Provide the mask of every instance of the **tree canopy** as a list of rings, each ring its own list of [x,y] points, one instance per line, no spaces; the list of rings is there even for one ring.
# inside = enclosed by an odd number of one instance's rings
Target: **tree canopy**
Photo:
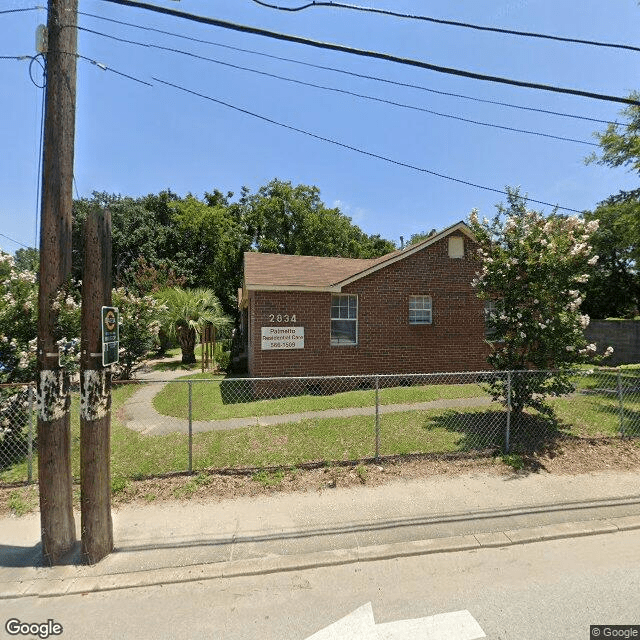
[[[232,193],[224,194],[218,190],[209,191],[201,198],[191,194],[181,197],[169,190],[137,198],[95,192],[92,197],[78,200],[74,203],[73,242],[74,249],[73,266],[75,278],[81,279],[82,265],[82,227],[88,211],[95,206],[108,207],[112,214],[113,240],[113,283],[142,295],[167,287],[178,286],[190,288],[201,287],[211,289],[228,315],[235,315],[237,310],[237,291],[242,282],[243,253],[247,251],[361,258],[377,257],[395,250],[395,244],[376,235],[367,235],[337,208],[329,208],[321,201],[319,189],[315,186],[297,185],[275,179],[253,193],[244,187],[235,201]]]
[[[592,271],[592,276],[586,287],[587,293],[584,308],[593,317],[633,317],[638,314],[640,307],[640,276],[638,269],[640,254],[640,188],[613,194],[599,204],[595,210],[584,215],[587,220],[599,220],[600,225],[591,242],[600,259]],[[592,162],[611,167],[626,167],[630,171],[640,175],[640,107],[632,105],[620,112],[624,119],[622,123],[609,124],[604,132],[595,133],[602,152],[593,154],[586,159],[587,163]],[[631,98],[640,100],[640,93],[633,92]]]

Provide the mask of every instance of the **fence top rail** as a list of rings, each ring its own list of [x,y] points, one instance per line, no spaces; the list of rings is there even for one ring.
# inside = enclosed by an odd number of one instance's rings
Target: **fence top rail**
[[[560,373],[571,375],[595,375],[599,373],[617,373],[640,376],[640,369],[636,370],[617,367],[594,367],[587,369],[547,369],[491,370],[467,371],[411,373],[386,373],[319,376],[244,377],[181,378],[149,380],[145,379],[113,380],[111,384],[118,385],[153,384],[207,382],[269,382],[279,382],[343,380],[357,380],[382,378],[417,379],[442,377],[479,376],[487,376],[495,379],[503,377],[509,374],[526,374],[530,375]],[[9,388],[34,386],[36,381],[29,382],[0,383],[0,389]]]
[[[277,381],[281,382],[343,380],[360,380],[367,379],[374,380],[377,378],[396,378],[400,379],[413,378],[439,377],[448,376],[450,377],[488,375],[497,377],[507,372],[503,371],[461,371],[459,372],[423,373],[415,373],[409,374],[405,373],[387,374],[359,374],[336,376],[294,376],[272,377],[259,377],[199,378],[180,378],[169,380],[134,380],[130,383],[170,383],[209,382],[260,382]]]

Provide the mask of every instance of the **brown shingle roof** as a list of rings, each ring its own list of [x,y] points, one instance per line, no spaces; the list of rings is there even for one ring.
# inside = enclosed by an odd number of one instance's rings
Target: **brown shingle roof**
[[[358,273],[377,263],[380,259],[361,259],[307,256],[247,252],[244,254],[245,274],[245,282],[247,286],[289,286],[326,287]]]
[[[244,252],[244,280],[246,289],[257,288],[325,288],[337,284],[339,291],[340,284],[373,268],[381,268],[420,250],[454,231],[460,231],[472,237],[470,230],[465,223],[461,221],[415,244],[374,259],[363,259],[275,254]]]

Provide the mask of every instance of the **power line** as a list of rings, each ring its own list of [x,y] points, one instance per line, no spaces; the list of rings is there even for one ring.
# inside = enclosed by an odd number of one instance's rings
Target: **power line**
[[[269,54],[264,52],[229,45],[213,41],[193,37],[178,33],[110,18],[80,11],[79,14],[85,16],[150,32],[154,32],[195,42],[259,56],[309,67],[338,73],[383,83],[415,89],[431,93],[473,101],[522,110],[569,118],[582,120],[604,124],[617,124],[612,121],[575,114],[520,105],[455,93],[436,90],[425,86],[401,82],[370,75],[357,73],[338,68],[311,63],[291,58]]]
[[[152,77],[153,80],[184,92],[213,102],[239,112],[269,123],[310,137],[370,157],[375,158],[399,166],[407,168],[471,187],[504,195],[509,195],[506,191],[460,179],[404,162],[400,161],[334,140],[272,119],[206,95],[156,77]],[[578,210],[549,203],[544,201],[528,198],[530,202],[547,206],[574,213],[583,213]]]
[[[296,7],[286,7],[275,5],[259,0],[252,0],[257,4],[264,7],[289,12],[296,12],[311,8],[326,7],[346,9],[408,19],[424,21],[450,26],[461,27],[476,30],[533,38],[602,47],[635,51],[640,53],[640,47],[631,45],[573,38],[535,32],[522,31],[474,24],[465,22],[435,18],[422,15],[409,14],[371,7],[366,7],[330,1],[315,1]]]
[[[144,85],[153,86],[152,84],[146,81],[131,75],[125,73],[115,69],[102,62],[99,62],[90,58],[79,54],[75,54],[77,58],[82,59],[98,67],[104,71],[108,71],[115,74],[126,78]]]
[[[6,10],[2,10],[0,11],[0,15],[3,14],[9,14],[21,12],[25,12],[37,10],[45,9],[45,7],[39,6],[32,6],[34,7],[22,8],[10,9]]]
[[[518,80],[436,65],[418,60],[396,56],[386,53],[359,49],[335,43],[322,42],[289,34],[282,33],[216,19],[140,2],[136,0],[102,0],[112,3],[151,11],[200,23],[232,30],[239,32],[310,46],[317,48],[342,52],[369,58],[379,59],[450,75],[514,86],[565,94],[618,103],[640,106],[640,102],[632,99],[586,91]]]
[[[71,54],[68,52],[50,50],[53,52],[69,55],[73,55],[77,58],[89,62],[104,71],[108,71],[115,74],[126,78],[141,84],[152,87],[153,85],[146,81],[113,68],[105,63],[97,61],[89,57],[87,57],[78,53]]]
[[[183,50],[150,43],[144,43],[114,36],[82,27],[77,27],[81,30],[126,43],[180,54],[239,70],[245,71],[272,78],[296,84],[356,97],[389,105],[430,114],[476,125],[500,129],[512,132],[531,135],[592,146],[600,146],[595,143],[573,138],[490,123],[439,112],[425,108],[394,101],[337,88],[304,81],[222,61]]]
[[[0,233],[0,237],[1,236],[10,241],[21,246],[26,248],[30,248],[29,246],[22,243],[2,233]]]

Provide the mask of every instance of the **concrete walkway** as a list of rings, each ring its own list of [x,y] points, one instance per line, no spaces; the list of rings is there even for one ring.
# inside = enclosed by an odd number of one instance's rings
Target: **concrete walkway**
[[[170,381],[190,375],[186,370],[177,371],[153,371],[137,376],[146,383],[124,404],[123,413],[125,426],[146,435],[165,435],[171,433],[189,433],[189,420],[163,415],[156,411],[153,405],[153,399]],[[226,430],[257,426],[267,426],[299,422],[309,419],[348,418],[358,416],[375,416],[375,406],[371,406],[311,411],[280,415],[270,415],[192,422],[192,429],[194,433],[218,430]],[[451,409],[488,406],[493,402],[487,396],[466,398],[444,399],[420,403],[380,405],[380,414],[385,414],[423,410]]]
[[[166,383],[154,383],[146,385],[126,402],[124,406],[125,426],[146,435],[164,435],[175,432],[188,434],[189,424],[188,420],[159,414],[153,406],[152,400],[164,387]],[[218,430],[227,430],[255,426],[266,426],[300,422],[309,419],[346,418],[357,416],[375,416],[375,406],[332,409],[287,414],[232,418],[207,421],[192,421],[192,429],[194,433]],[[485,397],[477,397],[430,401],[421,403],[380,405],[380,414],[384,414],[422,410],[448,409],[489,406],[492,399]]]
[[[42,567],[39,514],[1,518],[2,543],[0,547],[0,600],[27,597],[46,597],[165,584],[256,575],[427,554],[454,552],[533,543],[552,539],[601,534],[611,536],[611,546],[618,532],[640,528],[640,472],[603,472],[570,476],[543,473],[498,475],[474,474],[452,477],[444,475],[408,481],[399,480],[382,486],[329,489],[305,493],[284,493],[216,502],[189,500],[168,503],[123,505],[113,511],[115,551],[96,565],[81,565],[78,546],[73,550],[64,566]]]

